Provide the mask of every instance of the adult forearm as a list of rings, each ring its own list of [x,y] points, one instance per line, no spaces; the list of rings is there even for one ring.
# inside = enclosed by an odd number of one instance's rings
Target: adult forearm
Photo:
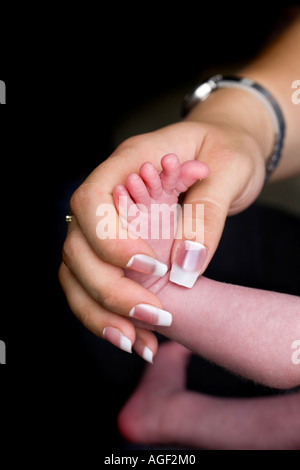
[[[300,160],[299,156],[300,142],[300,104],[296,104],[296,101],[291,98],[295,91],[292,87],[293,82],[300,79],[300,14],[298,8],[298,14],[295,19],[280,37],[265,51],[254,61],[241,71],[241,75],[251,78],[266,87],[273,95],[281,106],[286,123],[286,137],[280,164],[272,176],[272,180],[277,180],[290,177],[300,173]]]
[[[247,66],[239,71],[239,75],[252,79],[267,89],[274,97],[282,109],[286,125],[286,133],[282,155],[280,162],[269,181],[292,177],[300,174],[300,160],[299,156],[300,140],[300,102],[298,106],[293,98],[295,91],[292,87],[293,82],[300,79],[300,13],[289,26],[268,49],[262,52],[260,56]],[[207,122],[213,125],[219,123],[247,133],[256,141],[259,146],[264,159],[267,160],[271,153],[274,145],[274,131],[269,114],[260,101],[245,91],[230,88],[216,90],[206,101],[195,106],[186,119],[190,121]]]

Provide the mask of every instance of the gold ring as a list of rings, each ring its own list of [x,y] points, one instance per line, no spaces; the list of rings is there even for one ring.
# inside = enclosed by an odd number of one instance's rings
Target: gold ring
[[[72,220],[73,216],[72,212],[70,212],[66,215],[65,219],[68,225],[69,224],[70,224]]]

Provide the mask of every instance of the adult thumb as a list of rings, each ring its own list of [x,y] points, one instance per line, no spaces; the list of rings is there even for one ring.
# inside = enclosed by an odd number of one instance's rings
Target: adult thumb
[[[197,182],[186,194],[182,206],[182,210],[178,222],[177,231],[173,245],[171,257],[172,266],[170,274],[170,281],[183,286],[191,288],[195,283],[198,277],[203,273],[210,262],[218,246],[223,230],[226,218],[229,210],[230,200],[226,191],[221,189],[228,187],[224,179],[224,175],[219,175],[215,174],[202,181]]]

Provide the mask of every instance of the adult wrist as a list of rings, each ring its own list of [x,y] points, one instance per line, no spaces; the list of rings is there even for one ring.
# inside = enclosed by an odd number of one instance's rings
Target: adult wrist
[[[205,121],[212,124],[216,123],[225,124],[242,130],[250,135],[259,145],[263,154],[267,157],[272,149],[274,138],[274,132],[270,118],[267,111],[261,103],[254,97],[242,90],[231,88],[217,89],[206,101],[197,104],[185,118],[187,120]]]
[[[206,101],[196,104],[185,118],[188,121],[193,121],[202,122],[213,125],[222,125],[231,127],[241,131],[252,137],[258,145],[263,159],[267,161],[273,149],[274,143],[274,130],[270,116],[264,105],[255,97],[243,90],[232,88],[224,88],[215,90]]]

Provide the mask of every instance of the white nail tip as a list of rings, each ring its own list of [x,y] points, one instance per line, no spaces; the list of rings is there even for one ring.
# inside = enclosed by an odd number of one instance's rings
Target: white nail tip
[[[168,269],[168,266],[163,263],[160,262],[156,260],[154,260],[155,262],[155,268],[153,272],[153,275],[156,276],[161,277],[165,275]]]
[[[142,356],[144,360],[152,364],[153,364],[153,352],[146,346],[145,346],[143,351],[143,355]]]
[[[121,349],[129,353],[133,352],[132,351],[132,344],[130,340],[126,337],[123,334],[120,339],[120,349]]]
[[[156,313],[158,317],[157,326],[170,326],[172,323],[172,318],[173,320],[171,313],[168,312],[157,308]]]
[[[135,307],[134,307],[130,310],[129,315],[131,318],[134,314]]]
[[[170,274],[170,276],[169,280],[172,282],[177,284],[188,288],[192,288],[194,285],[200,273],[200,271],[196,272],[188,272],[175,264],[173,264]]]
[[[134,259],[134,255],[129,261],[126,266],[127,268],[131,267],[131,264],[132,266]]]

